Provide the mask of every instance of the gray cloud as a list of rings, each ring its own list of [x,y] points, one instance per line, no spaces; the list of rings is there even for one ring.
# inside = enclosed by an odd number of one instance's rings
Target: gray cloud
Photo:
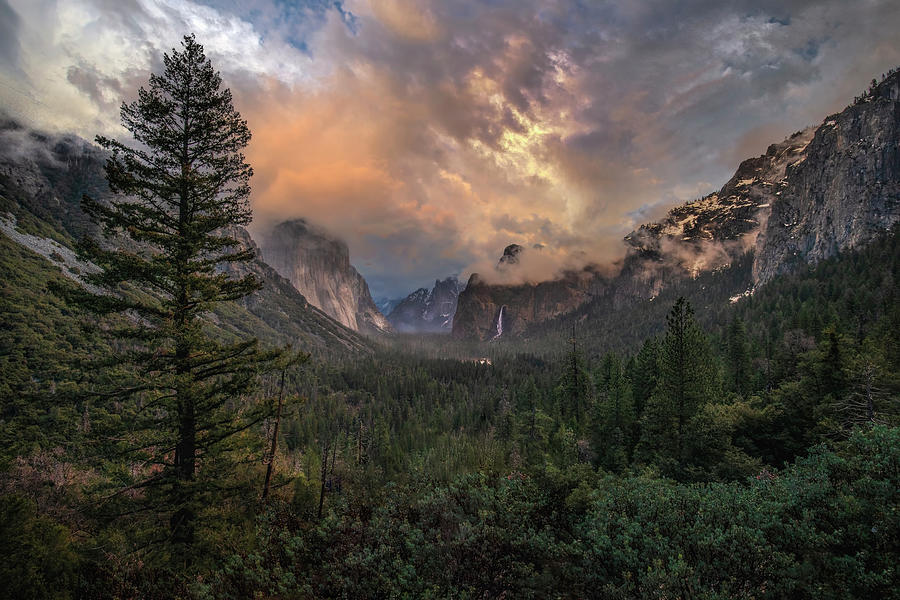
[[[6,0],[0,0],[0,64],[5,65],[7,68],[14,69],[18,67],[19,46],[18,35],[18,31],[20,24],[19,16]]]
[[[465,0],[347,0],[339,5],[319,0],[296,3],[267,0],[249,5],[231,0],[128,0],[61,0],[40,10],[57,12],[60,31],[49,37],[39,11],[21,1],[18,31],[29,79],[63,84],[33,91],[48,106],[43,117],[65,127],[84,122],[88,138],[101,126],[113,130],[119,101],[129,97],[185,31],[196,30],[253,128],[254,205],[260,228],[280,218],[305,216],[347,239],[354,260],[378,295],[397,295],[445,274],[493,264],[506,243],[546,244],[541,273],[572,265],[572,260],[611,261],[622,251],[621,236],[671,205],[718,189],[741,159],[764,152],[766,146],[846,105],[873,77],[900,63],[900,49],[895,43],[900,4],[891,0],[760,1],[500,0],[476,3]],[[98,17],[76,27],[60,17],[73,7]]]

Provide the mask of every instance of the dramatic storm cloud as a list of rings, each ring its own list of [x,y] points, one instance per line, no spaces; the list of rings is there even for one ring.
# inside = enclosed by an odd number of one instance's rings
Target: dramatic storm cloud
[[[844,107],[873,78],[900,63],[896,34],[900,21],[900,4],[892,0],[801,2],[493,0],[489,2],[388,0],[264,2],[156,0],[0,0],[0,95],[5,111],[43,127],[92,135],[118,133],[118,103],[130,99],[184,33],[194,32],[235,94],[237,108],[248,118],[254,138],[247,155],[255,170],[253,200],[257,232],[280,219],[304,216],[348,240],[354,264],[365,274],[376,295],[398,295],[450,273],[490,269],[506,244],[543,245],[531,278],[551,277],[558,268],[611,260],[622,251],[621,236],[669,207],[719,188],[741,159],[763,152],[769,144]]]

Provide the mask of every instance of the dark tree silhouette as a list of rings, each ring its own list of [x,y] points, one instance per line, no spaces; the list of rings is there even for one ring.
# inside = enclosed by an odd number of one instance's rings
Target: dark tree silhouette
[[[81,301],[100,314],[120,314],[114,334],[128,342],[123,359],[136,367],[137,383],[115,393],[138,400],[127,421],[131,432],[122,443],[150,467],[141,485],[160,516],[168,514],[170,538],[184,558],[195,539],[195,521],[218,483],[212,473],[227,463],[231,438],[258,421],[262,412],[236,408],[236,401],[254,386],[260,366],[274,357],[274,353],[261,351],[255,338],[226,343],[211,337],[203,318],[217,304],[242,298],[263,285],[252,273],[237,277],[228,265],[250,261],[255,254],[232,237],[234,227],[248,224],[252,218],[248,200],[252,171],[241,152],[252,137],[246,123],[232,105],[232,96],[192,35],[184,37],[181,50],[164,55],[165,72],[153,75],[135,102],[121,105],[121,121],[137,143],[130,145],[102,136],[95,141],[111,153],[104,170],[114,198],[107,202],[85,196],[82,207],[107,236],[106,241],[86,240],[81,247],[88,258],[101,268],[86,279],[103,293],[83,296]]]

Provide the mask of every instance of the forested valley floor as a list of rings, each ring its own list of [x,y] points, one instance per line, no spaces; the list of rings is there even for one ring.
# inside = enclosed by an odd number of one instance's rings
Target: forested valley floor
[[[158,467],[129,452],[144,433],[132,425],[143,406],[104,398],[89,366],[103,362],[107,378],[128,377],[109,368],[121,348],[47,287],[74,285],[43,259],[1,237],[3,294],[0,513],[0,596],[14,598],[313,598],[317,597],[898,598],[900,431],[896,426],[900,376],[900,251],[893,231],[866,247],[777,279],[734,304],[703,302],[713,291],[658,298],[616,315],[617,337],[592,330],[593,318],[542,336],[496,344],[451,343],[441,337],[397,337],[354,353],[312,356],[305,364],[269,369],[255,393],[229,401],[237,414],[260,408],[267,416],[233,437],[217,456],[201,456],[197,538],[188,557],[173,551],[167,538],[169,513],[149,481]],[[274,456],[270,449],[279,397],[283,406]],[[262,498],[268,463],[274,472],[268,497]],[[215,335],[237,335],[224,327]]]

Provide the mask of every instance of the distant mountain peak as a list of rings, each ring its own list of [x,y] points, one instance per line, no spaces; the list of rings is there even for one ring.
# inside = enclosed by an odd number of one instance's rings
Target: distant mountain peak
[[[456,275],[441,279],[436,279],[433,289],[421,288],[417,289],[395,306],[387,318],[397,331],[408,333],[421,332],[451,332],[459,295],[466,285],[459,281]]]
[[[518,264],[520,260],[519,256],[525,248],[521,245],[514,243],[509,245],[504,249],[503,253],[498,262],[498,268],[501,268],[505,266]]]

